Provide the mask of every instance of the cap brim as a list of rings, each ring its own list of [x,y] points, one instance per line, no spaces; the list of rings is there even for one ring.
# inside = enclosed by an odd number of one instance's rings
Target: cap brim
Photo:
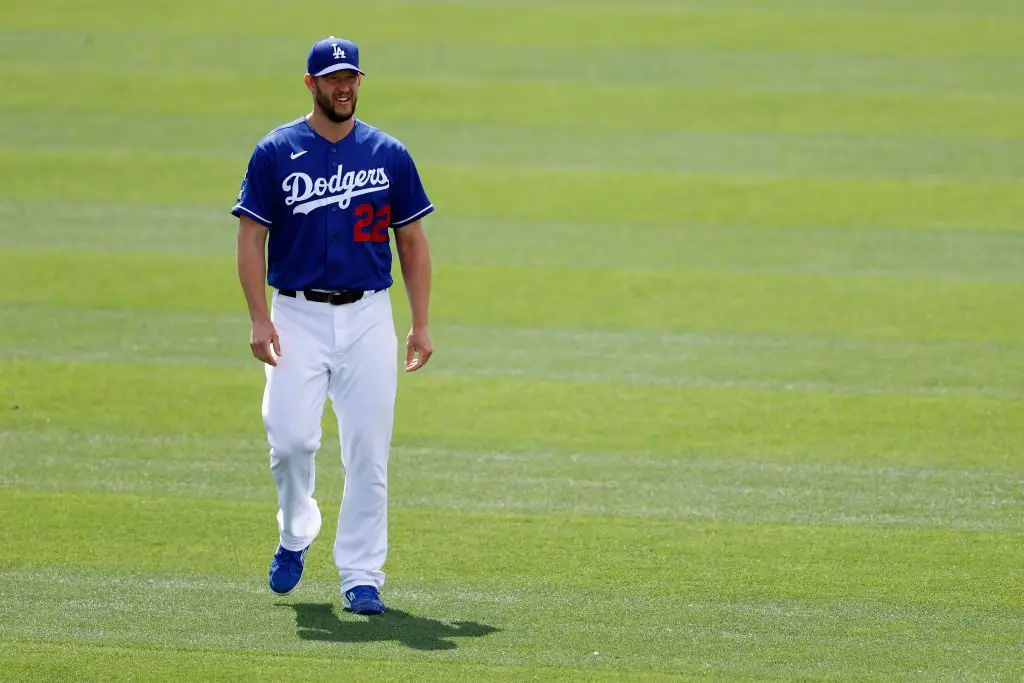
[[[352,70],[364,75],[366,74],[354,65],[346,63],[337,63],[339,64],[334,64],[312,75],[315,77],[323,76],[337,71],[346,70]]]

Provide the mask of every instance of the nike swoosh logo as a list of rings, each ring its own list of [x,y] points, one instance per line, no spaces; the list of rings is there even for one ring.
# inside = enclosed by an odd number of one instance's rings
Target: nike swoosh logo
[[[307,149],[302,151],[296,152],[290,154],[290,159],[294,160],[298,158],[307,153]]]

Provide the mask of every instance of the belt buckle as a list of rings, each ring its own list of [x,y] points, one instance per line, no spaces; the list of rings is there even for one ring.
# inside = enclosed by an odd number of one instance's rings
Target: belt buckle
[[[349,304],[359,300],[362,296],[362,292],[350,291],[336,291],[327,294],[328,303],[335,306]]]

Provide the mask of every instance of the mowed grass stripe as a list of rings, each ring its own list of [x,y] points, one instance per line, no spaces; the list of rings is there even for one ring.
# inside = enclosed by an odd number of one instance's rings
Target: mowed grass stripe
[[[441,269],[449,265],[599,268],[653,271],[681,269],[749,274],[891,277],[976,281],[1024,281],[1024,231],[988,231],[959,227],[931,230],[760,227],[686,222],[677,225],[649,226],[601,221],[522,220],[487,216],[452,215],[447,210],[425,220],[435,262]],[[221,205],[131,205],[55,202],[40,199],[0,202],[0,245],[18,250],[57,249],[86,253],[111,252],[231,257],[234,253],[237,223]]]
[[[439,212],[540,221],[557,216],[566,221],[624,222],[634,225],[668,225],[721,223],[744,226],[930,228],[957,227],[1009,231],[1020,231],[1019,215],[1024,215],[1024,185],[1018,181],[881,180],[723,175],[677,175],[649,172],[554,171],[515,167],[427,164],[421,166],[421,175]],[[61,201],[102,201],[137,204],[223,203],[226,218],[244,174],[249,152],[236,161],[203,157],[186,158],[136,154],[71,154],[51,152],[28,157],[6,149],[0,152],[0,173],[11,180],[0,189],[0,197]]]
[[[463,376],[437,373],[420,378],[402,377],[397,408],[395,444],[479,450],[582,452],[641,452],[679,457],[689,453],[762,453],[786,461],[830,461],[897,462],[908,465],[1017,468],[1021,401],[1017,399],[975,396],[846,395],[809,392],[697,389],[602,382],[575,382],[516,377]],[[8,406],[0,413],[0,431],[51,428],[106,430],[116,434],[229,434],[258,438],[263,432],[260,411],[264,374],[254,362],[249,371],[214,367],[103,363],[93,364],[8,360],[1,364]]]
[[[365,44],[415,43],[449,43],[528,46],[558,42],[583,47],[669,46],[721,50],[776,50],[792,52],[954,56],[959,57],[1024,57],[1024,47],[1019,40],[1024,22],[1014,17],[933,16],[921,14],[910,17],[885,12],[832,14],[812,11],[686,11],[649,13],[632,11],[627,7],[536,6],[524,13],[511,4],[460,4],[456,6],[367,2],[352,10],[360,17],[358,37]],[[204,13],[170,12],[121,0],[104,13],[86,12],[74,2],[66,0],[46,5],[14,7],[5,17],[6,27],[72,29],[86,24],[98,30],[150,30],[157,21],[164,36],[182,38],[184,34],[221,34],[253,37],[289,35],[287,9],[266,1],[254,4],[243,21],[234,6],[223,0],[206,4]]]
[[[445,361],[430,370],[463,378],[474,376],[512,377],[713,389],[755,389],[860,394],[953,395],[995,396],[1024,398],[1024,342],[997,344],[985,341],[939,342],[876,341],[809,335],[666,333],[656,331],[604,332],[588,329],[534,328],[452,325],[434,324],[431,334]],[[17,303],[0,309],[0,358],[87,363],[123,363],[247,368],[254,362],[248,351],[250,324],[246,315],[118,309],[66,308]],[[398,328],[408,327],[408,315],[403,309],[396,317]]]
[[[281,680],[300,678],[305,681],[335,681],[341,671],[359,671],[360,681],[390,681],[409,678],[419,681],[467,681],[471,683],[494,679],[511,681],[534,680],[540,674],[547,680],[630,680],[653,681],[672,680],[669,675],[646,671],[634,671],[627,675],[606,669],[582,671],[577,667],[544,667],[537,665],[524,669],[514,665],[481,665],[446,662],[387,661],[381,658],[360,657],[352,651],[347,658],[328,648],[319,654],[304,652],[294,654],[266,653],[251,650],[223,651],[200,645],[169,647],[157,643],[124,647],[76,642],[46,642],[19,638],[19,642],[0,642],[0,650],[7,672],[16,680],[60,680],[72,678],[78,681],[138,680],[157,681],[201,680],[206,681]],[[324,640],[330,640],[331,632],[324,632]]]
[[[306,579],[298,594],[282,599],[257,592],[255,582],[230,581],[220,577],[143,577],[107,580],[90,571],[9,571],[5,577],[25,584],[26,592],[19,602],[31,600],[46,607],[35,620],[12,627],[45,653],[68,647],[70,656],[94,643],[129,642],[143,660],[171,651],[190,662],[251,655],[258,666],[277,659],[319,662],[321,657],[375,671],[382,656],[416,674],[430,664],[443,671],[450,666],[456,674],[495,667],[494,676],[531,674],[529,679],[614,680],[617,676],[605,666],[630,667],[629,681],[699,669],[707,675],[762,678],[782,672],[802,678],[841,673],[866,677],[879,665],[890,671],[949,676],[1003,671],[1013,666],[1019,621],[1010,609],[960,605],[953,623],[948,608],[917,604],[898,607],[870,600],[811,601],[778,597],[740,600],[694,596],[687,605],[666,604],[652,597],[597,590],[587,596],[567,587],[525,590],[513,582],[504,593],[406,582],[388,589],[398,607],[388,616],[370,620],[351,616],[338,609],[330,582]],[[64,625],[51,619],[70,604],[76,604],[77,642],[59,643]],[[179,595],[197,590],[218,595],[221,610],[197,610]],[[649,625],[629,630],[615,614],[640,606],[652,617]],[[519,628],[508,618],[525,604],[537,620],[527,629]],[[763,647],[794,649],[784,663],[764,662]],[[76,594],[90,594],[117,606],[107,614],[96,614],[96,602],[75,600]],[[568,626],[578,629],[578,637],[553,648],[547,644]],[[838,630],[829,627],[830,616],[840,616],[846,626]],[[511,652],[532,652],[528,666]],[[573,615],[564,610],[571,604],[587,605]],[[174,630],[177,623],[188,623],[190,633]],[[801,641],[801,630],[815,635]]]
[[[562,42],[564,34],[557,41],[529,46],[492,44],[485,46],[454,42],[424,44],[362,41],[371,88],[392,78],[452,81],[604,84],[612,80],[629,84],[630,93],[637,84],[650,83],[719,87],[724,83],[753,90],[853,92],[886,91],[921,92],[926,91],[1016,93],[1024,92],[1024,60],[1017,58],[969,58],[942,56],[789,52],[780,49],[738,50],[704,49],[678,44],[666,46],[635,45],[628,52],[596,50]],[[0,65],[22,68],[67,68],[66,53],[50,49],[56,42],[75,52],[75,68],[104,73],[145,70],[150,76],[178,72],[227,74],[236,70],[250,75],[287,77],[293,85],[304,70],[299,58],[309,47],[307,39],[290,36],[261,38],[259,51],[252,51],[250,35],[189,35],[185,41],[154,31],[102,31],[100,41],[79,31],[10,29],[0,28]],[[134,55],[129,65],[122,59],[125,53]]]
[[[610,136],[604,132],[565,126],[520,127],[500,124],[466,125],[455,129],[445,124],[405,123],[392,130],[420,158],[435,164],[464,164],[576,171],[654,171],[690,174],[736,174],[740,176],[856,177],[899,180],[930,179],[984,180],[989,179],[1024,180],[1024,142],[875,134],[824,133],[812,136],[774,133],[753,134],[710,132],[623,132]],[[77,117],[75,128],[63,127],[63,116],[18,109],[0,113],[0,148],[13,155],[68,153],[107,157],[111,154],[157,156],[165,158],[208,158],[237,163],[244,155],[239,150],[253,145],[262,134],[253,129],[273,127],[269,120],[242,122],[212,117],[144,117],[102,112],[85,112]]]
[[[845,526],[738,524],[646,518],[639,529],[635,519],[582,516],[551,516],[398,508],[388,518],[393,549],[388,566],[396,581],[430,577],[429,582],[510,593],[522,582],[540,589],[617,592],[623,576],[642,576],[650,601],[679,606],[695,598],[759,599],[773,597],[799,599],[809,594],[827,594],[831,600],[895,600],[903,604],[1019,608],[1020,596],[1011,589],[1024,579],[1024,549],[1016,533],[894,528],[861,529]],[[9,524],[7,569],[48,566],[105,571],[124,577],[142,573],[189,576],[197,573],[241,577],[261,585],[277,538],[276,501],[271,490],[263,503],[203,499],[201,506],[186,498],[82,493],[29,493],[9,488],[0,505]],[[323,492],[324,536],[311,550],[309,577],[336,580],[330,549],[338,498]],[[900,573],[873,572],[878,565],[900,565]],[[839,556],[847,558],[844,567],[835,562]],[[532,576],[542,566],[543,578]]]
[[[436,273],[436,304],[432,304],[434,323],[536,327],[580,327],[609,330],[619,328],[658,329],[668,332],[743,332],[789,334],[825,334],[869,339],[966,340],[1018,343],[1022,339],[1020,318],[1014,314],[1024,293],[1021,283],[933,281],[914,279],[720,273],[713,271],[652,272],[598,269],[448,265]],[[108,253],[76,254],[58,251],[7,250],[0,255],[0,302],[43,304],[58,300],[64,306],[245,313],[232,258]],[[401,287],[393,293],[396,305],[402,303]]]
[[[900,15],[909,18],[922,14],[955,18],[963,16],[1010,16],[1021,17],[1024,13],[1015,0],[863,0],[855,5],[839,0],[772,0],[771,5],[759,11],[766,12],[796,12],[818,14],[831,14],[839,17],[864,13],[871,14],[882,13]],[[639,0],[628,5],[632,11],[643,12],[715,11],[752,11],[749,0],[651,0]],[[598,6],[620,6],[619,0],[556,0],[557,6],[583,8]],[[517,6],[547,5],[551,0],[518,0]],[[464,4],[467,0],[439,0],[438,4],[458,6]],[[482,3],[509,4],[501,0],[474,0]],[[383,0],[402,4],[409,0]]]
[[[547,359],[540,365],[519,365],[516,351],[493,349],[484,353],[473,347],[465,352],[470,358],[433,371],[443,378],[457,380],[510,378],[524,380],[562,381],[581,384],[606,383],[612,382],[628,386],[672,388],[713,391],[725,390],[777,392],[815,392],[834,395],[873,396],[956,396],[1018,399],[1024,396],[1018,371],[1014,368],[1010,377],[989,382],[975,379],[972,384],[952,381],[939,369],[932,369],[929,379],[919,382],[887,379],[883,382],[874,377],[846,379],[834,376],[829,369],[810,370],[811,377],[798,376],[807,372],[778,377],[750,377],[740,368],[715,371],[663,369],[659,372],[637,368],[620,368],[610,372],[603,369],[611,361],[610,357],[563,361],[570,367],[557,366],[559,359]],[[102,351],[49,352],[16,350],[0,352],[1,359],[81,364],[128,363],[199,367],[250,367],[253,360],[245,358],[227,359],[184,352],[156,355],[134,343],[128,352]],[[445,347],[448,354],[461,354],[465,347],[450,344]],[[508,359],[498,367],[494,363],[495,356]],[[990,362],[999,360],[993,356]]]
[[[742,523],[875,527],[943,528],[949,530],[1024,532],[1024,501],[1018,494],[1024,484],[1024,472],[998,469],[874,466],[857,462],[781,462],[757,452],[714,455],[694,453],[681,457],[635,453],[571,453],[425,448],[408,444],[393,446],[390,459],[390,505],[394,508],[429,508],[452,511],[676,519]],[[8,456],[0,466],[0,486],[27,492],[114,493],[264,502],[268,494],[268,447],[265,437],[207,434],[200,436],[151,436],[89,431],[85,429],[14,430],[0,434],[0,446]],[[325,435],[317,459],[317,488],[334,501],[342,486],[336,424],[329,409],[324,417]]]
[[[370,122],[395,130],[405,122],[457,125],[485,123],[521,126],[576,126],[597,131],[703,131],[763,133],[784,132],[801,134],[833,132],[922,135],[1017,140],[1024,139],[1024,93],[814,92],[796,90],[760,91],[731,86],[727,77],[716,88],[637,83],[628,87],[628,106],[604,106],[610,93],[606,84],[446,80],[440,75],[431,79],[385,78],[364,84],[358,115]],[[256,140],[274,125],[296,118],[309,109],[309,97],[299,78],[256,75],[246,79],[246,88],[239,94],[236,74],[201,71],[160,73],[66,68],[61,72],[67,74],[64,96],[76,103],[76,111],[166,116],[177,115],[251,119],[256,111],[271,125],[252,127]],[[34,110],[48,109],[52,102],[36,87],[39,70],[33,67],[0,67],[0,77],[10,85],[0,95],[0,107]]]

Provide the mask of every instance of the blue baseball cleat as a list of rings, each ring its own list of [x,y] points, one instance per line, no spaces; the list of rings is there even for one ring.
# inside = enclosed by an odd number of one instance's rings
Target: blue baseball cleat
[[[309,546],[300,551],[291,551],[279,546],[270,565],[269,576],[269,585],[271,590],[280,595],[285,595],[291,592],[296,586],[301,578],[304,565],[304,560]]]
[[[350,610],[355,614],[367,615],[384,613],[386,609],[385,606],[380,598],[378,589],[373,586],[363,585],[365,586],[357,586],[343,593],[343,607]]]

